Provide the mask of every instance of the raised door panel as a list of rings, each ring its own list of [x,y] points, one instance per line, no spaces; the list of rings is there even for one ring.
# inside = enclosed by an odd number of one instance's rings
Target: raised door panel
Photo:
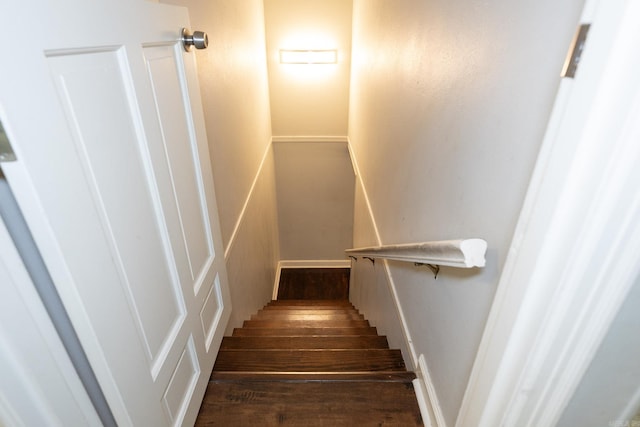
[[[181,290],[164,236],[165,225],[161,213],[157,210],[158,202],[151,177],[150,163],[147,154],[144,128],[132,102],[135,98],[121,49],[97,51],[86,49],[81,51],[49,52],[48,60],[75,145],[92,197],[104,238],[110,250],[118,280],[110,286],[121,286],[126,296],[148,358],[153,380],[157,376],[185,318],[185,309]]]
[[[164,184],[158,187],[163,203],[163,210],[167,214],[169,231],[180,274],[185,284],[189,283],[196,290],[205,282],[211,283],[211,278],[206,276],[210,270],[215,254],[204,187],[201,176],[197,142],[190,118],[188,91],[183,77],[184,71],[180,56],[182,52],[175,52],[181,47],[173,44],[146,46],[144,52],[157,118],[160,125],[161,138],[150,142],[150,149],[153,154],[155,171],[158,181]]]

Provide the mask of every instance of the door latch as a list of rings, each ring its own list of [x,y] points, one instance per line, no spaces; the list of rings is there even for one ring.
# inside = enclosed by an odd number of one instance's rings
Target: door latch
[[[591,24],[581,24],[575,34],[560,77],[565,77],[574,78],[585,46],[587,35]]]

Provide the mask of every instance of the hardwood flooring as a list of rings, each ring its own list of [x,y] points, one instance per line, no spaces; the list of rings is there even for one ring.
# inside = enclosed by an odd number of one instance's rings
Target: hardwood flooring
[[[412,372],[407,372],[400,351],[388,348],[386,337],[377,335],[375,330],[347,300],[280,300],[271,302],[223,340],[197,421],[197,426],[423,426],[411,380],[416,377]]]

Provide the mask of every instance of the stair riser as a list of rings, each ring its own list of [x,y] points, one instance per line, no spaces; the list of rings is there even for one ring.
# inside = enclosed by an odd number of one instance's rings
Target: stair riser
[[[223,350],[219,352],[213,371],[246,371],[285,372],[289,371],[302,372],[341,371],[403,371],[405,368],[401,353],[397,350],[382,350],[378,349],[372,350],[365,350]]]
[[[233,349],[340,349],[386,349],[388,346],[386,338],[382,336],[342,336],[311,337],[298,336],[294,337],[225,337],[222,342],[220,350]]]

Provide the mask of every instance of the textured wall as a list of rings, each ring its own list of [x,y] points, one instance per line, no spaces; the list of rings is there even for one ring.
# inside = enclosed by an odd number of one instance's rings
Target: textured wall
[[[399,263],[390,264],[399,303],[411,335],[414,357],[424,353],[447,424],[454,425],[480,339],[559,82],[559,74],[582,7],[583,0],[526,2],[463,0],[355,0],[353,10],[353,50],[349,121],[349,136],[382,243],[402,243],[446,239],[477,237],[488,240],[487,267],[479,270],[442,269],[436,281],[429,270]],[[382,306],[375,295],[360,295],[364,310]],[[355,212],[356,228],[366,213]]]
[[[265,0],[265,14],[266,38],[271,104],[273,134],[277,136],[346,135],[347,129],[351,39],[351,0]],[[279,52],[281,48],[290,49],[307,49],[338,48],[340,57],[337,65],[284,65],[279,63]]]
[[[342,142],[274,142],[280,245],[280,254],[282,260],[336,260],[345,259],[344,250],[352,247],[353,227],[354,175],[346,143]]]
[[[238,230],[233,244],[226,255],[228,273],[233,309],[227,328],[227,334],[231,333],[233,327],[240,327],[243,321],[248,319],[267,303],[272,297],[277,264],[279,260],[278,243],[278,225],[274,171],[273,150],[269,149],[265,158],[250,199],[247,205],[242,223]]]

